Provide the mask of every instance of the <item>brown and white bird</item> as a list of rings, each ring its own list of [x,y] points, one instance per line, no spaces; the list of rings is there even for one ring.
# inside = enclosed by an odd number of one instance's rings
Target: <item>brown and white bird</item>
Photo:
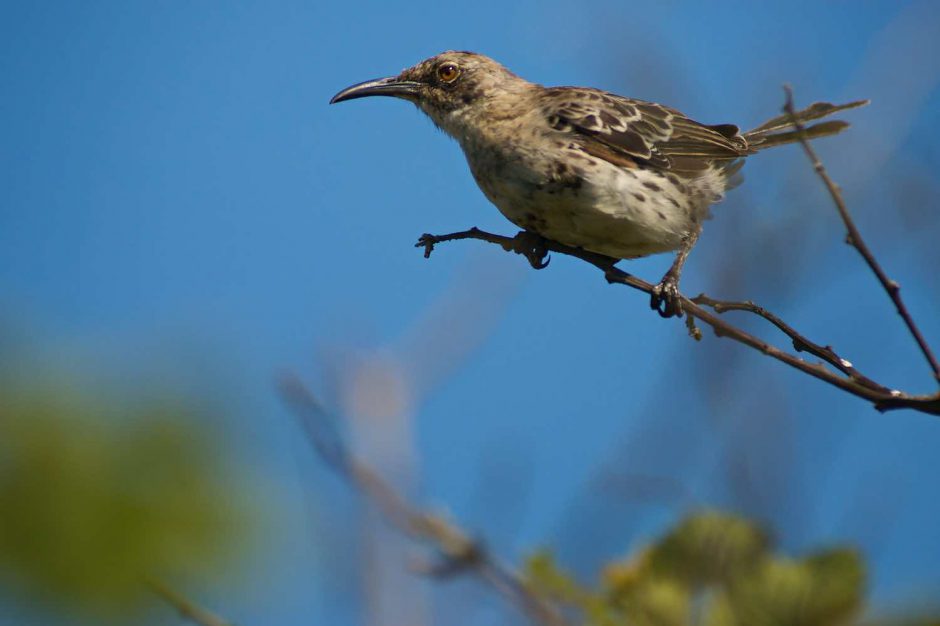
[[[799,140],[788,115],[779,116],[744,134],[732,124],[706,125],[693,121],[675,109],[590,88],[574,87],[546,87],[524,80],[490,58],[471,52],[448,51],[423,61],[395,76],[356,84],[337,93],[331,103],[369,96],[391,96],[411,101],[460,144],[478,186],[513,224],[547,239],[619,260],[678,250],[675,261],[653,293],[651,305],[665,316],[680,314],[678,284],[683,263],[697,239],[712,204],[738,182],[736,177],[745,157],[767,148]],[[803,124],[867,102],[859,101],[841,105],[818,103],[796,114]],[[805,128],[807,138],[836,134],[849,125],[843,121],[828,121]]]

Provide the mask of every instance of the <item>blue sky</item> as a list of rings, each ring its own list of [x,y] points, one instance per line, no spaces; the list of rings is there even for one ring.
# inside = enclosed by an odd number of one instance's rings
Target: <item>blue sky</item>
[[[871,246],[898,280],[928,339],[940,345],[936,257],[929,243],[940,225],[936,210],[940,96],[940,10],[928,2],[726,3],[482,2],[471,5],[428,3],[7,3],[0,27],[0,318],[44,360],[99,381],[124,381],[219,395],[238,430],[232,441],[253,471],[279,487],[292,531],[273,541],[248,594],[232,586],[207,592],[216,607],[238,623],[361,623],[354,572],[333,579],[330,561],[354,540],[337,530],[356,509],[311,457],[271,383],[279,372],[294,370],[341,406],[343,375],[364,355],[379,352],[408,371],[420,498],[445,506],[511,559],[543,544],[555,545],[583,573],[663,528],[682,508],[640,501],[611,505],[615,495],[594,489],[606,466],[637,474],[672,471],[697,502],[748,509],[716,469],[730,441],[754,464],[752,488],[772,505],[758,511],[776,522],[783,545],[795,551],[832,540],[860,541],[873,558],[875,599],[891,603],[940,587],[937,483],[940,421],[916,414],[879,415],[863,403],[724,341],[690,342],[679,323],[658,320],[640,294],[607,286],[595,271],[562,257],[537,274],[516,258],[471,242],[441,246],[428,261],[412,245],[419,234],[476,227],[515,232],[477,190],[457,148],[407,103],[376,99],[328,107],[329,96],[350,83],[391,73],[447,48],[487,52],[530,80],[548,84],[584,84],[666,103],[706,122],[756,125],[780,110],[783,82],[793,83],[800,101],[873,98],[873,106],[852,114],[852,135],[820,143],[820,151],[845,190]],[[846,245],[834,212],[796,148],[783,148],[747,164],[745,185],[717,208],[684,278],[686,292],[758,299],[818,340],[835,345],[877,379],[914,391],[931,391],[927,369],[873,279]],[[664,255],[628,264],[628,271],[655,280],[670,263]],[[592,523],[605,526],[610,541],[583,546]],[[307,519],[324,496],[344,502]],[[790,467],[782,479],[767,465],[779,458]],[[891,518],[884,526],[862,524],[866,515]],[[764,419],[771,405],[787,418]]]

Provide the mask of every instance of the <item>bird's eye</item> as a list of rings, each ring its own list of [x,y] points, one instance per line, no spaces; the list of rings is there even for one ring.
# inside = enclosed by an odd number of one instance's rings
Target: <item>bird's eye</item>
[[[451,83],[459,76],[460,72],[459,68],[454,63],[445,63],[438,68],[437,72],[440,79],[447,83]]]

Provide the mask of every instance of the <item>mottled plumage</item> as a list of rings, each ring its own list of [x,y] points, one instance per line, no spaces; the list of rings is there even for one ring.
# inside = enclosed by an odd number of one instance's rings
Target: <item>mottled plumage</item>
[[[675,109],[590,88],[570,87],[544,87],[524,80],[490,58],[474,53],[449,51],[426,60],[394,77],[357,84],[338,93],[331,103],[370,95],[390,95],[412,101],[438,125],[460,143],[477,184],[489,199],[517,226],[551,240],[619,259],[677,250],[677,259],[654,295],[654,306],[666,301],[664,315],[679,313],[677,282],[683,262],[698,236],[710,208],[735,183],[744,158],[764,148],[797,140],[788,116],[780,116],[745,134],[732,124],[704,125],[690,119]],[[803,124],[864,102],[855,102],[840,106],[818,103],[796,114]],[[808,127],[810,138],[837,133],[847,126],[846,122],[830,121]]]

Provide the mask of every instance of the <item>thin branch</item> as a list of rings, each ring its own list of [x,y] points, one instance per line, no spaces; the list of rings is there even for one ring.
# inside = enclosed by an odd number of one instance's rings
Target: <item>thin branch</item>
[[[711,307],[716,313],[723,313],[727,311],[746,311],[759,316],[767,320],[790,338],[794,348],[798,352],[806,352],[822,359],[858,383],[877,391],[889,394],[891,390],[859,373],[850,361],[838,355],[831,346],[822,346],[811,341],[803,336],[777,316],[764,308],[750,301],[723,301],[713,299],[703,294],[691,299],[695,303]]]
[[[908,408],[935,415],[940,415],[940,393],[929,395],[911,395],[879,384],[858,372],[850,362],[840,356],[830,347],[824,347],[808,339],[767,310],[752,303],[737,303],[712,300],[703,294],[693,299],[681,296],[682,310],[687,314],[711,326],[716,336],[732,339],[853,395],[871,402],[878,411]],[[653,285],[616,267],[617,260],[611,258],[543,239],[539,246],[531,245],[531,233],[521,233],[515,237],[502,236],[473,228],[466,231],[437,236],[428,234],[422,235],[415,247],[423,247],[427,258],[436,244],[454,240],[473,239],[498,245],[505,250],[525,256],[532,266],[539,265],[541,255],[552,252],[578,258],[600,269],[609,283],[625,285],[648,294],[652,291]],[[787,352],[725,321],[720,315],[726,310],[739,310],[756,314],[772,323],[792,340],[796,349],[810,353],[835,367],[837,371],[830,370],[825,364],[810,362]],[[707,310],[705,306],[714,307],[714,312]]]
[[[818,156],[806,137],[806,129],[796,116],[793,101],[793,93],[790,85],[785,85],[786,101],[783,109],[789,116],[794,127],[798,132],[799,142],[816,172],[826,187],[847,230],[846,242],[857,250],[875,275],[890,298],[927,361],[935,379],[940,383],[940,365],[918,327],[909,313],[901,297],[899,284],[887,276],[864,241],[850,214],[837,184],[832,180]]]
[[[493,556],[463,530],[452,522],[417,508],[407,501],[378,473],[352,456],[344,446],[330,415],[298,378],[289,375],[280,382],[281,394],[300,420],[313,446],[327,466],[347,481],[371,502],[391,525],[410,537],[434,547],[439,557],[439,562],[420,570],[425,574],[442,578],[462,573],[473,573],[523,610],[534,622],[551,626],[569,626],[557,607],[531,590],[516,571]]]
[[[201,626],[233,626],[231,623],[197,605],[159,580],[148,578],[145,582],[152,591],[177,611],[184,619]]]

